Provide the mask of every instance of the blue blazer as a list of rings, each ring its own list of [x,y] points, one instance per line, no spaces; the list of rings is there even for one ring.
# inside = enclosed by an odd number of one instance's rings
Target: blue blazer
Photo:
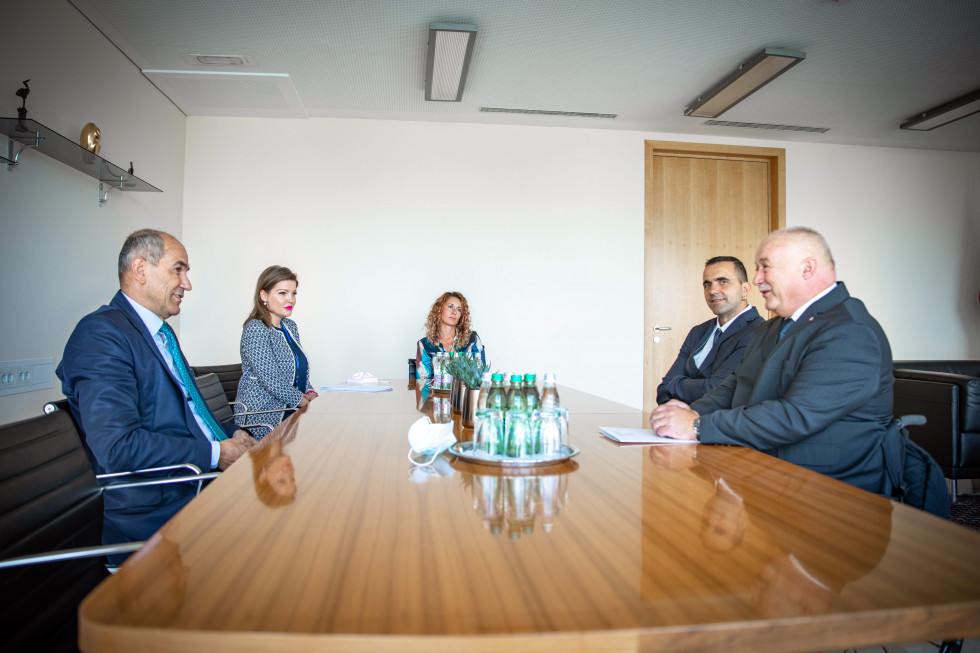
[[[892,391],[894,382],[891,351],[886,335],[861,301],[850,297],[842,282],[835,289],[809,307],[780,339],[781,319],[772,319],[754,331],[742,362],[736,373],[690,406],[701,414],[700,439],[703,443],[746,446],[877,493],[883,482],[882,442],[892,418]]]
[[[98,473],[125,471],[191,462],[204,471],[210,469],[212,447],[191,413],[177,380],[171,373],[145,325],[120,290],[108,304],[81,319],[68,341],[57,374]],[[197,484],[172,484],[105,492],[103,541],[107,543],[145,540],[194,496]],[[234,425],[222,425],[230,436],[235,430]]]
[[[700,368],[695,364],[694,355],[706,342],[713,330],[716,317],[692,328],[683,342],[678,356],[657,388],[657,403],[662,404],[673,398],[690,404],[723,381],[737,369],[748,345],[749,337],[755,329],[765,321],[753,306],[738,316],[723,333],[707,355]]]

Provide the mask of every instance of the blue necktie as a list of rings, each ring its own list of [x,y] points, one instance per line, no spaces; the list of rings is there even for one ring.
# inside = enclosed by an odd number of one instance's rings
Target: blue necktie
[[[701,345],[693,355],[695,364],[699,370],[706,360],[710,352],[705,353],[703,358],[698,363],[698,356],[699,358],[709,342],[707,339],[704,344]],[[722,333],[721,329],[715,328],[713,339],[710,340],[713,349]]]
[[[211,431],[215,441],[222,441],[228,437],[216,421],[202,396],[181,352],[175,335],[168,323],[164,322],[160,329],[165,338],[168,349],[172,357],[174,366],[197,411]]]
[[[795,321],[790,318],[784,318],[784,322],[780,330],[779,335],[779,339],[781,339],[785,333]]]
[[[712,348],[716,344],[718,340],[722,333],[721,329],[716,328],[714,334],[712,341]],[[708,342],[706,339],[705,343],[700,346],[695,353],[696,356],[698,354],[707,346]]]

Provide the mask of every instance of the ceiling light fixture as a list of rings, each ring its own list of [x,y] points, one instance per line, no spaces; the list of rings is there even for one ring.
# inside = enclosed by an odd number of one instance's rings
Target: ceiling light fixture
[[[447,23],[431,23],[429,27],[429,33],[426,62],[425,91],[425,100],[459,102],[461,100],[471,60],[477,29],[475,25]]]
[[[974,91],[940,106],[926,111],[913,118],[908,119],[900,125],[900,129],[928,131],[976,113],[980,111],[980,88]]]
[[[181,54],[180,57],[188,64],[194,66],[217,66],[240,67],[253,67],[256,65],[254,60],[248,57],[236,55],[211,55]]]
[[[736,71],[711,89],[700,96],[697,101],[684,111],[684,115],[709,118],[717,117],[804,59],[806,55],[802,52],[772,48],[766,48],[741,64]]]

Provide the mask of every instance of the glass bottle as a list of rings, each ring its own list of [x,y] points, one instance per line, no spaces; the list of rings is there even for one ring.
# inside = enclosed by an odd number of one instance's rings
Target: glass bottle
[[[523,384],[523,379],[521,375],[515,374],[510,377],[510,387],[507,396],[507,410],[524,410],[525,406],[525,400]]]
[[[446,353],[442,353],[443,359],[442,389],[449,390],[452,388],[454,378],[448,371],[449,364],[452,362],[456,352],[452,351]]]
[[[491,377],[491,386],[487,398],[486,404],[488,409],[495,409],[506,410],[506,392],[503,386],[503,374],[499,373],[494,373]]]
[[[552,409],[560,406],[559,396],[556,386],[556,378],[554,373],[546,373],[543,378],[543,387],[540,399],[540,404],[542,409]]]
[[[536,410],[540,404],[540,398],[537,387],[535,374],[524,374],[524,384],[525,406],[526,410],[531,411]]]
[[[483,372],[482,379],[476,409],[479,410],[483,410],[488,408],[487,401],[489,394],[492,381],[490,372]]]

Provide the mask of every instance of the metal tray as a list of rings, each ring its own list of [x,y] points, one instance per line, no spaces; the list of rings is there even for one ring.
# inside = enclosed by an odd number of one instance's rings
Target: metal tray
[[[496,455],[491,455],[476,451],[474,451],[474,441],[465,441],[456,443],[449,447],[449,452],[469,462],[490,466],[510,468],[523,468],[558,464],[567,461],[579,453],[579,449],[571,445],[562,445],[560,453],[548,456],[539,455],[521,458],[514,458]]]

